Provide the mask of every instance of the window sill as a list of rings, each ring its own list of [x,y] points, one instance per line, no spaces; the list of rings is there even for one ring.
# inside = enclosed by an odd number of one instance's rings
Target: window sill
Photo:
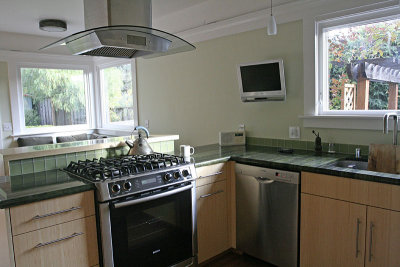
[[[347,129],[375,130],[383,130],[383,116],[379,115],[304,115],[298,117],[303,120],[303,126],[311,128],[313,127],[320,128]]]

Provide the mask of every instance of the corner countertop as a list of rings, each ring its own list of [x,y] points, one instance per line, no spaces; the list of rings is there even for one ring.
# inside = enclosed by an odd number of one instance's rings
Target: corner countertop
[[[12,176],[4,176],[0,177],[0,208],[2,209],[33,202],[81,192],[95,189],[94,188],[93,184],[88,184],[73,178],[68,175],[67,173],[60,170],[52,170],[48,171],[36,173]]]
[[[283,154],[278,152],[276,147],[252,146],[236,146],[222,147],[217,144],[211,145],[195,147],[195,152],[193,156],[195,162],[195,166],[199,167],[226,161],[231,160],[239,163],[277,169],[281,169],[298,172],[304,171],[324,174],[351,178],[361,180],[398,185],[400,185],[400,175],[347,168],[328,166],[325,165],[350,156],[345,154],[332,154],[324,153],[318,156],[313,151],[299,150],[294,150],[294,154]]]

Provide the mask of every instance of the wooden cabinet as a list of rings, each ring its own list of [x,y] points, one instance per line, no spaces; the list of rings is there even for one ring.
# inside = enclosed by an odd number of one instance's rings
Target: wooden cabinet
[[[400,209],[398,201],[400,196],[399,186],[383,184],[325,175],[302,172],[301,196],[300,255],[300,266],[383,266],[394,267],[400,266],[400,255],[398,251],[400,247]]]
[[[39,229],[53,225],[81,218],[93,215],[95,214],[94,205],[94,197],[92,191],[82,192],[82,193],[65,196],[53,199],[44,200],[39,202],[35,202],[10,208],[11,223],[13,235],[16,235],[30,231]]]
[[[396,266],[400,266],[400,257],[399,253],[400,249],[400,212],[371,207],[368,207],[367,215],[368,219],[366,246],[366,259],[365,266],[368,267]]]
[[[302,194],[301,199],[301,240],[300,244],[301,256],[301,266],[323,266],[328,267],[332,266],[351,267],[364,266],[364,251],[366,220],[366,207],[362,205],[352,203],[333,199],[310,195]]]
[[[14,257],[16,267],[57,266],[66,267],[70,266],[85,267],[95,266],[99,264],[95,211],[94,206],[94,199],[93,190],[72,195],[51,199],[10,208],[10,216]]]
[[[22,234],[14,237],[14,249],[16,266],[33,267],[39,266],[76,267],[87,267],[99,264],[98,257],[97,235],[95,225],[95,216],[91,216],[84,218],[38,230]]]
[[[197,213],[197,227],[198,249],[198,262],[201,263],[227,250],[231,247],[232,239],[232,227],[231,222],[232,214],[231,209],[234,207],[230,204],[231,196],[231,163],[224,163],[197,168],[196,170],[198,177],[196,181]]]

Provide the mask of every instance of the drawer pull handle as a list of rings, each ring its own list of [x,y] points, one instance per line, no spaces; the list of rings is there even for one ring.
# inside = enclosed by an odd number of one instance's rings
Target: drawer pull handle
[[[72,207],[68,209],[63,210],[51,213],[50,213],[43,215],[37,215],[32,218],[32,220],[35,220],[48,217],[51,216],[52,216],[64,213],[74,211],[82,208],[78,206],[79,207]]]
[[[360,251],[359,248],[359,233],[361,221],[358,217],[357,220],[356,235],[356,258],[357,258]]]
[[[200,196],[200,198],[206,198],[220,193],[225,192],[223,190],[220,190],[216,191],[216,192],[203,195]]]
[[[220,171],[212,174],[211,174],[203,176],[199,176],[198,178],[205,178],[213,176],[222,174],[224,172]]]
[[[372,252],[373,232],[374,225],[371,221],[370,226],[370,235],[369,250],[369,262],[371,262],[372,258],[373,257]]]
[[[38,248],[46,246],[52,244],[62,241],[70,239],[84,234],[85,233],[81,232],[79,233],[73,233],[72,235],[58,239],[44,243],[40,243],[35,246],[34,248]]]

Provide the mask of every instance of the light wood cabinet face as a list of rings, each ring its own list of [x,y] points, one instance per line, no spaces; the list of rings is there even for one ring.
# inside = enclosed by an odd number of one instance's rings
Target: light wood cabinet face
[[[400,212],[381,209],[379,208],[368,207],[367,218],[368,219],[366,248],[365,267],[380,267],[384,266],[391,267],[396,267],[400,266]]]
[[[221,181],[226,179],[226,167],[224,163],[220,163],[216,164],[202,167],[196,168],[196,171],[198,178],[196,181],[196,185],[197,187],[216,182]]]
[[[336,266],[347,267],[364,266],[366,215],[366,207],[358,204],[306,194],[301,194],[301,222],[300,245],[300,266],[306,267],[311,266],[338,267]]]
[[[94,205],[94,199],[93,190],[80,193],[61,197],[53,199],[50,199],[10,208],[10,212],[12,229],[12,234],[16,235],[58,224],[77,219],[93,215],[95,214]]]
[[[196,189],[197,199],[197,224],[198,246],[198,261],[200,263],[212,257],[217,255],[230,248],[228,220],[227,199],[227,188],[226,181],[221,181],[199,187]]]
[[[94,266],[99,264],[98,253],[96,225],[95,216],[91,216],[86,218],[80,219],[38,230],[22,234],[14,237],[14,248],[16,267],[34,267],[38,266],[55,267],[85,267]],[[58,241],[53,243],[51,241]]]

